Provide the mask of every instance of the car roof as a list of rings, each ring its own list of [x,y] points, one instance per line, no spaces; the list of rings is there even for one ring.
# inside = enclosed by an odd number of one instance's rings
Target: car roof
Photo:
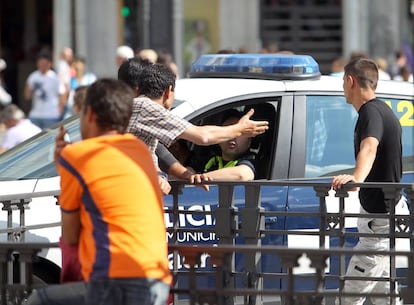
[[[212,103],[229,99],[235,99],[250,95],[264,94],[269,93],[279,94],[294,93],[306,93],[343,95],[343,82],[342,77],[332,76],[321,76],[320,78],[303,80],[281,80],[259,79],[227,78],[209,78],[205,77],[201,78],[187,78],[176,80],[175,98],[178,102],[176,107],[172,110],[175,114],[183,117]],[[412,83],[393,81],[379,81],[376,91],[376,95],[402,96],[400,95],[414,96],[414,88]]]

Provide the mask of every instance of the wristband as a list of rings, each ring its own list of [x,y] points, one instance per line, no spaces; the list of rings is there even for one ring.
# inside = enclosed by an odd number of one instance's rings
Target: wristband
[[[159,171],[157,172],[158,176],[159,176],[166,180],[168,180],[168,176],[165,172],[161,171]]]

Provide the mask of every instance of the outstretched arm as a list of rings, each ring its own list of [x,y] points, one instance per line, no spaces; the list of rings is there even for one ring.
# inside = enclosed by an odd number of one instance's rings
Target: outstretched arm
[[[268,121],[254,121],[249,118],[254,114],[253,108],[247,113],[236,124],[225,126],[219,126],[209,125],[199,126],[191,125],[177,138],[182,138],[190,141],[196,144],[205,146],[220,143],[244,135],[251,137],[254,137],[268,131]]]

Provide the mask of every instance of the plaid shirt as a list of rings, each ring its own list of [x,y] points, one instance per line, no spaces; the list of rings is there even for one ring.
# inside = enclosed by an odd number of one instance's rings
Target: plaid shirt
[[[149,148],[156,166],[158,167],[158,162],[155,154],[155,150],[159,141],[167,147],[169,147],[177,138],[181,134],[190,126],[189,122],[173,114],[162,106],[148,98],[144,96],[135,97],[133,104],[133,112],[127,130],[127,132],[131,133],[146,143]]]

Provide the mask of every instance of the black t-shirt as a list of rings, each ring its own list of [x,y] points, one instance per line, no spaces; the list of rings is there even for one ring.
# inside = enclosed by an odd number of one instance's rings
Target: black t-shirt
[[[359,111],[359,117],[355,129],[354,145],[355,149],[355,157],[358,155],[361,141],[367,137],[375,137],[379,142],[377,150],[376,157],[371,170],[366,178],[365,182],[400,182],[402,174],[402,149],[401,136],[402,132],[400,122],[391,109],[384,102],[377,99],[373,99],[362,106]],[[368,212],[375,213],[385,213],[389,212],[390,207],[396,204],[401,196],[397,196],[392,200],[385,200],[383,190],[376,188],[361,188],[359,194],[362,207]]]

